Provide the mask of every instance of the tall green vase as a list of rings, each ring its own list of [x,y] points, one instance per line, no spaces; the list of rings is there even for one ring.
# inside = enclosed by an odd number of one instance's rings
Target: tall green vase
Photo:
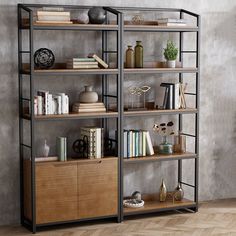
[[[143,68],[143,50],[142,41],[136,41],[135,52],[135,67],[138,68]]]

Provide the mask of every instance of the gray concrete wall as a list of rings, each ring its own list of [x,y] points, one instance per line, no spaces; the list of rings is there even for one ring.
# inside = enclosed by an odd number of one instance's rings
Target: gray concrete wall
[[[236,147],[236,85],[235,81],[236,67],[236,27],[235,22],[236,2],[232,0],[219,1],[209,0],[192,1],[184,0],[178,1],[170,0],[162,1],[130,0],[124,2],[120,0],[114,2],[109,0],[97,1],[65,1],[61,0],[45,2],[46,3],[101,5],[134,6],[184,8],[202,15],[201,60],[201,99],[200,106],[201,110],[200,119],[200,200],[236,197],[236,161],[235,157]],[[0,0],[0,119],[0,219],[0,224],[6,224],[19,222],[19,160],[18,133],[18,88],[17,65],[17,20],[16,1]],[[172,176],[176,174],[176,163],[161,163],[129,166],[125,170],[125,195],[131,194],[135,189],[146,193],[158,191],[160,178],[164,177],[170,190],[177,184]],[[36,34],[38,43],[34,47],[46,46],[53,49],[58,59],[64,55],[71,56],[76,53],[87,53],[89,47],[93,46],[95,51],[99,43],[93,40],[97,35],[91,34],[91,42],[86,42],[85,47],[81,43],[85,36],[71,32],[67,34],[53,33]],[[36,127],[38,132],[37,141],[39,145],[45,137],[54,151],[54,137],[58,135],[68,135],[72,141],[77,135],[78,126],[85,124],[78,122],[62,124],[56,121],[48,129],[45,123],[41,123]],[[62,90],[70,94],[71,100],[75,101],[77,93],[81,91],[84,83],[88,83],[88,78],[82,77],[79,84],[77,78],[59,78],[55,84],[56,79],[42,78],[36,82],[36,88],[47,88],[57,91],[64,86]],[[162,41],[174,35],[165,36],[141,35],[142,39],[146,44],[145,46],[147,57],[161,58],[163,45]],[[159,120],[152,118],[148,120],[142,120],[139,124],[133,119],[128,119],[125,125],[132,128],[141,127],[150,129],[154,121]],[[185,163],[186,169],[184,173],[185,178],[190,181],[192,176],[192,163],[189,161]],[[146,82],[155,88],[155,76],[151,76]],[[137,35],[127,37],[127,42],[135,42]],[[89,77],[89,82],[99,86],[98,82]],[[135,80],[131,77],[127,79],[127,86]],[[40,3],[40,1],[27,1],[27,3]],[[151,92],[149,99],[154,98],[155,94]],[[143,84],[142,79],[138,77],[138,83]],[[186,42],[190,45],[192,36]],[[191,122],[187,126],[191,131]],[[153,136],[155,143],[157,138]],[[167,118],[160,118],[166,121]]]

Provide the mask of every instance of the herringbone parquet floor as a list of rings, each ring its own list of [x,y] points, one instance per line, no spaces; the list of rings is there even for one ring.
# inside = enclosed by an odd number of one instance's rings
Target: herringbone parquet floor
[[[207,236],[211,235],[220,236],[236,236],[236,199],[227,199],[201,203],[200,208],[198,213],[186,213],[166,214],[138,217],[127,220],[120,224],[109,222],[105,222],[93,224],[86,223],[81,226],[65,227],[40,232],[36,235],[43,236],[157,236],[161,235],[170,236]],[[31,233],[22,227],[18,226],[5,226],[0,228],[0,236],[22,236],[31,235]]]

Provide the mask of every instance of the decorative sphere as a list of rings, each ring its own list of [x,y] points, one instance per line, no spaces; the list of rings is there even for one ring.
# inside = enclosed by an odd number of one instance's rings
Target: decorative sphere
[[[105,22],[106,18],[106,11],[101,7],[94,7],[92,8],[88,11],[89,21],[91,24],[103,24]]]
[[[133,199],[141,201],[141,193],[138,191],[136,191],[132,193],[132,197]]]
[[[88,14],[87,12],[82,12],[84,13],[79,14],[77,18],[78,22],[82,24],[88,24],[89,23],[89,19]]]
[[[46,48],[39,48],[34,54],[34,63],[36,67],[43,69],[47,69],[53,66],[55,59],[54,55],[52,51]]]

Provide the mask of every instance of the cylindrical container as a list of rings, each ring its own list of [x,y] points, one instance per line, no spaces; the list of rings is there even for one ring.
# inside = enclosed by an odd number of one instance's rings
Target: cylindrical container
[[[97,93],[93,91],[93,87],[91,86],[85,86],[85,91],[81,92],[79,96],[79,101],[82,103],[94,103],[98,101],[98,95]]]
[[[174,153],[185,153],[186,151],[186,136],[182,135],[176,135],[178,136],[174,136]]]
[[[143,50],[142,41],[136,41],[135,52],[135,67],[138,68],[143,68]]]
[[[126,68],[134,68],[135,64],[134,51],[132,48],[133,47],[129,45],[127,50],[126,51],[126,65],[125,63]]]
[[[163,136],[163,141],[158,147],[158,153],[161,154],[168,154],[166,155],[170,154],[173,154],[173,145],[167,142],[167,137],[165,136]]]

